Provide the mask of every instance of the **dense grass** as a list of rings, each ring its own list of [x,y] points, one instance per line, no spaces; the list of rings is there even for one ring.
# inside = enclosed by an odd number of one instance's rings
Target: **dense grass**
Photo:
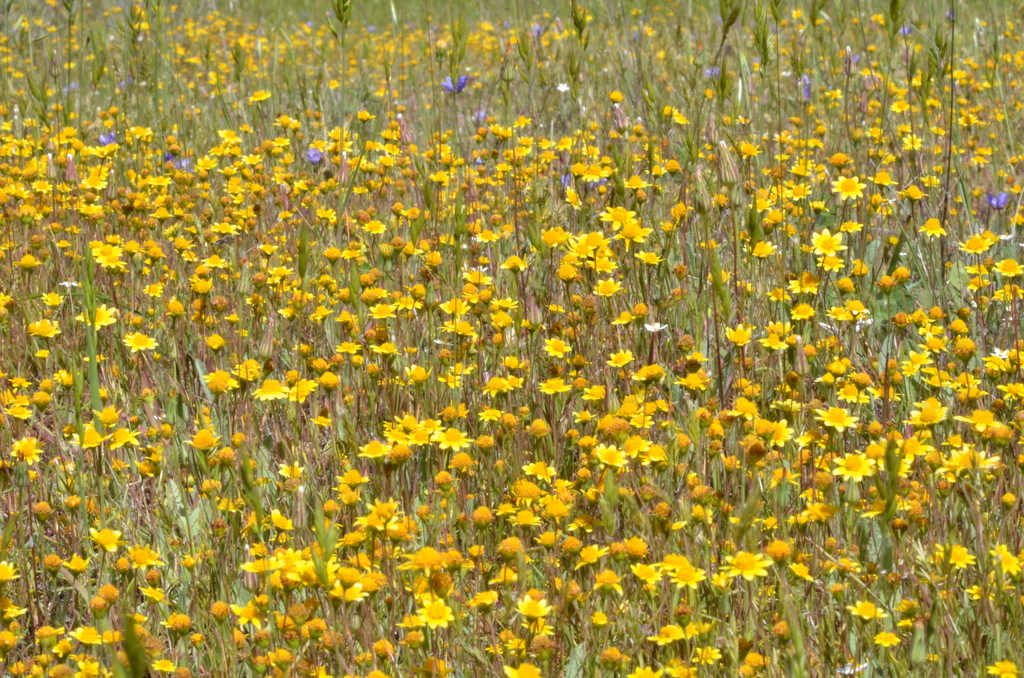
[[[440,677],[1016,675],[1024,629],[1021,588],[1021,264],[1020,122],[1024,101],[1019,7],[1009,3],[746,3],[316,2],[90,3],[71,0],[0,7],[0,233],[0,588],[0,656],[5,674],[62,678],[116,675]]]

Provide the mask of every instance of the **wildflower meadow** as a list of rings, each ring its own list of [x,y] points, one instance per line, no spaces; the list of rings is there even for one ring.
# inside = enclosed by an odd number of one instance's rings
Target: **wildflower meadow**
[[[3,0],[0,20],[0,676],[52,678],[583,678],[1017,676],[1024,670],[1023,532],[1024,194],[1016,176],[1024,164],[1024,9],[1010,1],[742,0],[298,0]]]

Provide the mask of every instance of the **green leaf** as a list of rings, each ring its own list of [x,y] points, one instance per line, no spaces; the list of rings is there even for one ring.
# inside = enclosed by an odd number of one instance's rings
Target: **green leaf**
[[[213,394],[209,389],[204,378],[209,373],[204,363],[198,358],[194,358],[193,360],[195,368],[199,378],[200,383],[207,397],[211,401],[215,400]]]
[[[122,631],[124,652],[127,656],[128,662],[127,670],[132,678],[142,678],[147,675],[148,669],[148,657],[145,649],[136,631],[136,625],[133,620],[125,623]]]
[[[582,678],[583,674],[583,664],[585,656],[585,643],[579,643],[574,647],[567,663],[564,678]]]

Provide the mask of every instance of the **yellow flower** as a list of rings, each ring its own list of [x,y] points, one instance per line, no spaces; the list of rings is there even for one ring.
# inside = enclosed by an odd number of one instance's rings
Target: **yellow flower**
[[[877,645],[888,648],[897,645],[901,642],[898,636],[888,631],[884,631],[874,635],[874,641]]]
[[[253,392],[253,396],[260,401],[276,400],[288,398],[288,390],[279,380],[273,379],[265,379],[260,387]]]
[[[1024,268],[1015,259],[1004,259],[997,264],[995,269],[998,273],[1007,278],[1012,278],[1024,274]]]
[[[896,183],[891,177],[890,173],[885,170],[879,170],[876,174],[874,178],[871,179],[874,184],[884,187],[896,184]],[[902,104],[906,102],[898,102]]]
[[[599,547],[591,545],[583,548],[579,553],[579,561],[574,568],[576,570],[596,562],[610,551],[607,547]]]
[[[517,610],[523,617],[532,622],[547,616],[552,612],[553,608],[547,604],[546,599],[536,600],[528,594],[517,602]]]
[[[68,560],[63,563],[70,571],[76,574],[79,574],[87,568],[89,563],[89,559],[82,559],[78,554],[74,554],[71,559]]]
[[[262,629],[262,622],[261,622],[258,609],[250,601],[244,608],[234,604],[230,605],[230,609],[237,617],[237,624],[241,627],[247,624],[251,624],[258,629]]]
[[[671,565],[666,564],[666,568],[670,570],[670,577],[673,582],[679,588],[689,588],[695,591],[699,584],[706,579],[706,571],[692,565],[686,557],[680,557],[672,561]]]
[[[655,670],[651,667],[641,666],[627,676],[627,678],[661,678],[664,672],[661,670]]]
[[[954,420],[961,422],[972,424],[975,430],[980,433],[984,433],[989,428],[993,426],[996,422],[995,416],[991,411],[985,410],[973,410],[969,417],[963,416],[955,416]]]
[[[609,278],[610,279],[601,280],[594,289],[594,293],[603,297],[610,297],[622,289],[622,285],[613,279]]]
[[[827,410],[821,409],[816,410],[817,416],[816,418],[826,426],[832,428],[841,433],[846,429],[854,426],[860,418],[851,416],[844,408],[832,407]]]
[[[90,528],[90,537],[96,544],[108,552],[115,552],[119,546],[125,544],[120,539],[121,535],[120,531],[111,530],[106,528],[98,531],[94,528]]]
[[[982,254],[992,247],[998,239],[991,233],[987,231],[981,234],[976,234],[961,244],[959,249],[964,252],[970,254]]]
[[[717,648],[709,647],[695,648],[692,661],[698,664],[714,664],[721,658],[722,654]]]
[[[737,346],[742,347],[746,345],[750,342],[752,337],[751,328],[748,326],[739,325],[735,329],[726,327],[725,332],[727,339]]]
[[[832,182],[833,193],[839,194],[841,200],[845,200],[853,198],[858,198],[863,196],[863,189],[867,186],[855,177],[845,177]]]
[[[233,378],[230,373],[222,370],[218,370],[204,375],[203,379],[210,391],[215,394],[221,394],[239,388],[239,381]]]
[[[253,104],[267,100],[271,98],[271,93],[267,91],[263,90],[258,90],[251,95],[248,99],[248,104]]]
[[[917,201],[927,196],[916,184],[912,184],[899,193],[900,197],[908,198],[913,201]]]
[[[611,354],[607,363],[609,365],[616,368],[621,368],[633,361],[634,357],[632,352],[627,350],[623,350]]]
[[[620,468],[626,464],[628,460],[625,454],[618,447],[601,444],[595,447],[592,453],[594,457],[605,467]]]
[[[364,458],[375,459],[386,457],[392,451],[391,447],[380,442],[380,441],[375,440],[359,448],[360,452],[359,456]]]
[[[812,244],[815,254],[821,256],[836,256],[838,252],[846,250],[846,246],[842,245],[843,233],[838,233],[832,234],[829,229],[824,229],[819,233],[812,234]]]
[[[639,369],[632,377],[632,381],[647,382],[654,382],[664,377],[665,371],[660,365],[648,365]]]
[[[60,333],[59,323],[47,319],[43,319],[28,325],[28,331],[30,335],[45,338],[52,338]]]
[[[95,309],[95,313],[92,317],[92,322],[94,329],[99,329],[114,324],[117,320],[117,316],[118,310],[102,305]],[[85,312],[75,317],[77,321],[86,322]]]
[[[4,583],[21,578],[15,567],[6,561],[2,561],[0,564],[0,583]]]
[[[738,149],[740,154],[745,158],[749,158],[757,156],[761,151],[760,147],[749,142],[742,142]]]
[[[574,209],[578,210],[581,208],[582,204],[578,194],[571,186],[566,189],[566,202],[570,204]]]
[[[631,570],[636,577],[646,585],[653,585],[660,581],[662,577],[661,573],[656,569],[650,565],[643,563],[639,563],[631,566]]]
[[[185,441],[190,445],[201,451],[208,451],[217,445],[220,440],[220,436],[215,436],[211,430],[205,428],[199,430],[193,437],[192,441]]]
[[[549,395],[553,395],[559,393],[563,393],[572,389],[571,385],[565,383],[562,378],[552,378],[541,383],[540,388],[541,392]]]
[[[431,437],[431,441],[439,443],[440,450],[451,450],[456,451],[469,447],[473,443],[472,439],[468,437],[462,432],[454,428],[446,428],[448,429],[435,431]]]
[[[1003,661],[998,661],[994,664],[987,667],[988,675],[996,676],[998,678],[1014,678],[1019,675],[1018,669],[1013,661],[1001,660]]]
[[[943,565],[947,563],[958,569],[964,569],[977,563],[977,559],[965,547],[958,545],[944,546],[936,543],[936,551],[934,558],[936,564]]]
[[[80,627],[69,633],[70,637],[85,645],[97,645],[102,642],[102,638],[98,631],[92,627]]]
[[[165,565],[160,559],[159,553],[143,546],[136,546],[129,549],[128,553],[128,557],[134,569],[155,567]]]
[[[647,640],[657,643],[660,647],[685,638],[684,630],[680,626],[674,625],[662,626],[657,636],[648,636]]]
[[[303,403],[310,394],[317,388],[317,383],[311,380],[305,379],[299,379],[291,388],[287,389],[287,397],[289,401]]]
[[[485,612],[491,608],[497,601],[499,597],[498,592],[492,591],[486,591],[476,594],[467,604],[484,612]]]
[[[528,663],[523,663],[514,669],[508,666],[503,666],[504,673],[507,678],[543,678],[539,668],[532,664]]]
[[[420,620],[432,629],[439,628],[447,628],[448,624],[455,619],[452,609],[448,607],[442,599],[436,598],[417,610]]]
[[[279,475],[287,479],[300,479],[304,477],[305,467],[298,465],[295,461],[291,464],[278,464],[279,471]]]
[[[600,572],[595,575],[595,583],[594,588],[598,591],[607,592],[616,591],[620,596],[623,592],[618,575],[612,570],[607,569]]]
[[[559,338],[550,338],[545,340],[544,351],[550,356],[558,358],[562,358],[571,351],[571,346]]]
[[[924,401],[913,404],[917,409],[912,411],[910,419],[906,420],[905,423],[909,423],[916,427],[927,427],[943,422],[948,412],[948,408],[944,407],[938,399],[931,397]]]
[[[294,529],[293,521],[282,514],[279,509],[273,509],[271,513],[271,521],[275,528],[282,531],[290,531]]]
[[[919,232],[923,233],[931,238],[942,236],[947,233],[937,218],[931,217],[919,228]]]
[[[858,482],[864,478],[873,476],[876,465],[876,461],[862,454],[855,453],[851,453],[835,460],[835,469],[832,471],[833,475],[840,476],[847,481]]]
[[[731,566],[726,574],[732,578],[742,576],[745,580],[750,581],[757,577],[767,576],[767,567],[773,564],[772,560],[762,555],[743,551],[739,551],[735,556],[727,556],[725,559]]]
[[[885,618],[887,615],[873,603],[866,601],[860,601],[853,605],[847,606],[847,610],[856,616],[866,621]]]
[[[989,553],[997,559],[999,566],[1004,574],[1010,576],[1015,576],[1021,572],[1021,560],[1011,552],[1006,545],[999,544]]]
[[[789,565],[790,570],[792,571],[794,575],[807,581],[815,581],[809,572],[809,568],[804,563],[794,563]]]
[[[31,466],[38,462],[40,458],[42,450],[39,439],[32,437],[24,437],[14,442],[11,451],[11,456],[19,461],[23,461]]]

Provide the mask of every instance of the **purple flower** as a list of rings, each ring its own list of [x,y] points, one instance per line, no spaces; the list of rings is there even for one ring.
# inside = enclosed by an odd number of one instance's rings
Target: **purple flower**
[[[531,29],[532,34],[535,39],[539,39],[544,31],[544,26],[538,23],[533,25]]]
[[[163,155],[163,162],[166,163],[171,162],[174,168],[180,171],[190,171],[191,167],[191,160],[183,158],[179,159],[169,152],[165,152]]]
[[[442,89],[448,93],[457,94],[463,92],[469,81],[469,76],[462,75],[457,78],[457,80],[453,83],[451,76],[448,76],[441,84]]]
[[[309,147],[306,152],[305,156],[308,162],[314,165],[318,165],[323,159],[323,153],[318,149],[314,147]]]
[[[907,36],[913,31],[913,27],[909,25],[904,25],[899,29],[898,33],[902,36]]]
[[[482,125],[486,121],[487,115],[485,110],[481,109],[475,113],[475,118],[478,124]]]
[[[101,145],[108,146],[116,142],[116,136],[114,132],[107,132],[99,135],[98,139]]]
[[[1009,199],[1009,195],[1005,192],[1001,192],[997,195],[987,194],[987,200],[989,205],[992,209],[1001,210],[1005,208]]]
[[[802,91],[803,97],[805,101],[809,101],[811,97],[811,83],[810,79],[806,74],[800,78],[799,83],[802,87]]]
[[[716,66],[708,67],[704,72],[704,77],[709,79],[712,78],[716,78],[720,76],[721,71],[720,67]]]

